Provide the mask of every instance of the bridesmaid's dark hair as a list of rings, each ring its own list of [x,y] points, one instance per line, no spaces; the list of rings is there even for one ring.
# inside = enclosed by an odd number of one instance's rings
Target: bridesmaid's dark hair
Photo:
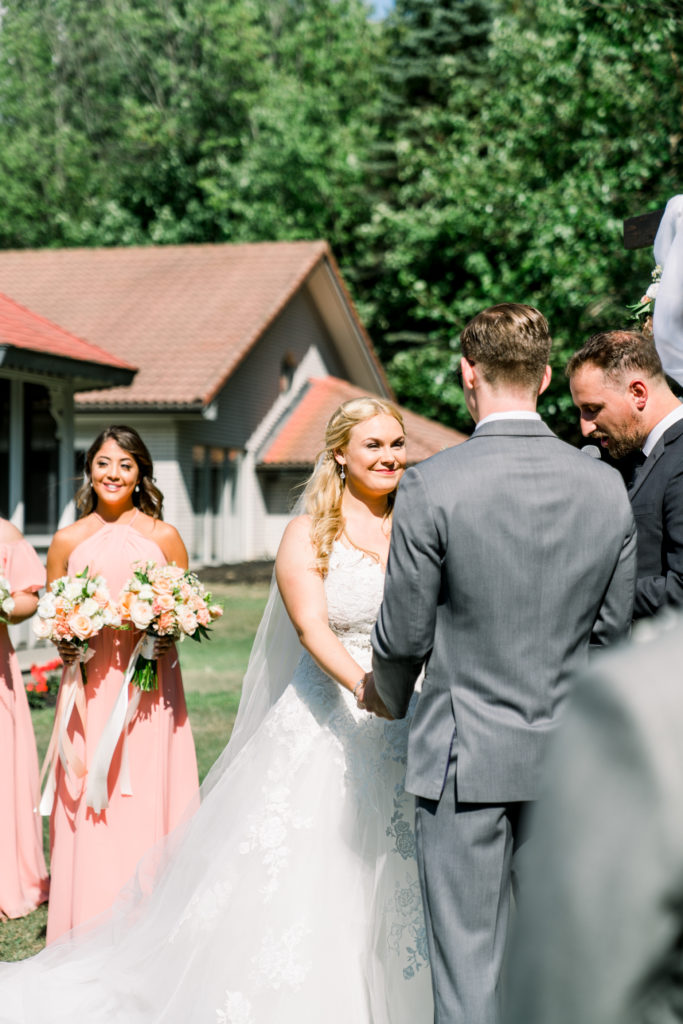
[[[97,437],[86,454],[82,484],[75,497],[75,502],[82,517],[96,509],[97,501],[92,485],[91,469],[93,460],[105,442],[111,439],[134,458],[139,471],[139,477],[133,496],[134,505],[153,518],[162,519],[163,494],[155,485],[153,475],[153,464],[149,451],[136,430],[124,425],[113,425],[105,428]]]

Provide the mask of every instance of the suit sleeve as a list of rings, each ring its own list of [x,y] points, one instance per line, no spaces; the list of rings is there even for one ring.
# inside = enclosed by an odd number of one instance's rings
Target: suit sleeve
[[[603,599],[591,636],[591,646],[608,646],[628,636],[632,622],[637,570],[637,538],[635,521],[629,505],[624,514],[625,522],[623,540],[620,554]]]
[[[636,618],[654,615],[665,606],[683,607],[683,467],[667,481],[662,504],[662,548],[667,570],[665,575],[647,576],[640,578],[637,583],[634,613]]]
[[[418,469],[414,467],[406,473],[399,488],[394,511],[390,552],[388,561],[383,600],[373,635],[373,671],[378,692],[392,715],[397,718],[404,717],[420,671],[432,648],[441,578],[441,546],[428,496]]]

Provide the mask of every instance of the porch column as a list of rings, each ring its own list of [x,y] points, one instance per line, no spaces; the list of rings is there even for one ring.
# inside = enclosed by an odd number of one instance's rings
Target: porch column
[[[211,503],[210,477],[211,473],[210,450],[207,445],[204,449],[204,460],[201,477],[203,512],[202,537],[202,561],[204,565],[212,564],[212,543],[213,519]]]
[[[75,518],[74,487],[74,454],[75,440],[73,394],[69,384],[50,384],[50,412],[57,425],[56,436],[59,442],[58,469],[58,528],[71,524]]]
[[[240,461],[239,468],[239,516],[241,523],[241,551],[239,561],[249,561],[255,557],[255,519],[257,502],[255,493],[256,487],[256,465],[254,453],[247,449]]]
[[[12,379],[10,383],[10,419],[9,432],[10,436],[9,459],[9,514],[11,522],[23,533],[25,526],[25,507],[23,490],[24,472],[24,389],[22,380]]]

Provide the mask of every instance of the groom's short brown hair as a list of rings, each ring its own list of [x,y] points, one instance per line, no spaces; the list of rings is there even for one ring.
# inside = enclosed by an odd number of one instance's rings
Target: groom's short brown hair
[[[514,303],[503,303],[488,308],[476,315],[464,328],[460,340],[462,354],[470,363],[479,365],[484,379],[493,386],[502,385],[535,393],[540,386],[549,357],[552,341],[546,319],[536,308],[527,305]]]

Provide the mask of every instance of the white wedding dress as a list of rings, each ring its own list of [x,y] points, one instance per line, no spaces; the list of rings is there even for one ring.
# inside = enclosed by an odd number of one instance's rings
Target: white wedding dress
[[[388,723],[357,709],[350,693],[331,680],[304,652],[290,682],[232,758],[212,769],[199,811],[143,865],[112,914],[54,944],[29,961],[0,967],[0,1021],[15,1024],[149,1024],[153,1022],[227,1024],[414,1024],[432,1019],[432,996],[415,854],[412,798],[403,792],[408,722]],[[331,627],[361,666],[370,667],[370,634],[382,598],[383,572],[371,558],[336,542],[325,586]]]

